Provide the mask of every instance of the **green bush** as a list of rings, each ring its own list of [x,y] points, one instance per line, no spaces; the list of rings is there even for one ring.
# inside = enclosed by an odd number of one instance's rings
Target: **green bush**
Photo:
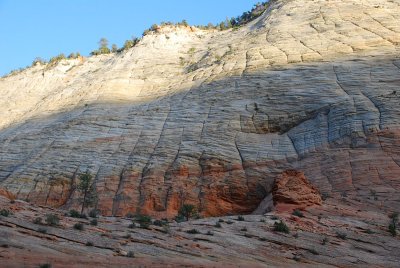
[[[33,223],[35,224],[39,224],[39,225],[43,223],[42,220],[42,218],[40,217],[38,217],[34,219]]]
[[[144,215],[136,215],[135,217],[135,221],[139,223],[146,223],[150,224],[151,222],[152,221],[150,216]]]
[[[129,251],[126,256],[127,257],[132,258],[136,257],[135,256],[133,251]]]
[[[200,232],[196,229],[189,229],[191,230],[187,230],[186,233],[193,234],[199,234]]]
[[[50,58],[51,59],[49,61],[50,65],[54,65],[61,61],[62,60],[66,59],[65,55],[62,53],[54,57]]]
[[[163,221],[159,220],[155,220],[153,223],[153,225],[162,227],[163,226],[167,224]]]
[[[245,220],[243,216],[239,215],[237,218],[238,221],[245,221]]]
[[[32,65],[33,66],[35,66],[37,64],[42,64],[40,65],[46,64],[46,61],[40,57],[37,57],[33,60]]]
[[[75,223],[73,227],[74,229],[82,231],[83,229],[84,231],[84,225],[81,223]]]
[[[220,222],[219,221],[215,223],[215,227],[220,228],[222,228],[222,226]]]
[[[116,44],[112,44],[111,52],[114,53],[118,52],[119,50]]]
[[[399,213],[395,212],[389,215],[390,221],[388,229],[392,236],[396,236],[397,234],[397,226],[399,218]]]
[[[197,207],[191,204],[183,204],[179,210],[178,212],[178,216],[180,216],[184,218],[187,222],[190,219],[198,216]]]
[[[347,238],[347,234],[342,232],[337,231],[336,233],[337,237],[339,237],[341,239],[346,240]]]
[[[145,229],[149,229],[150,228],[150,224],[146,222],[141,222],[139,225],[140,228]]]
[[[97,219],[93,219],[90,221],[90,225],[95,226],[99,225],[98,224],[98,223]]]
[[[299,209],[295,209],[292,213],[292,215],[299,217],[304,217],[304,215]]]
[[[132,217],[133,219],[135,215],[132,213],[130,212],[126,214],[125,217],[131,219]]]
[[[275,222],[274,225],[274,231],[286,233],[289,233],[290,231],[288,226],[281,220],[279,221],[281,222]]]
[[[0,215],[6,217],[10,216],[11,214],[12,216],[12,212],[6,209],[1,209],[0,211]]]
[[[59,224],[59,222],[60,220],[58,216],[54,214],[47,214],[46,216],[46,220],[45,220],[47,225],[54,226],[60,225]]]
[[[80,218],[81,216],[81,215],[77,210],[73,209],[72,208],[69,212],[69,216],[75,218]]]
[[[40,263],[39,268],[52,268],[52,265],[50,263],[46,263],[45,264],[41,264]]]
[[[47,229],[43,228],[38,228],[38,230],[36,230],[40,233],[46,234],[47,233]]]

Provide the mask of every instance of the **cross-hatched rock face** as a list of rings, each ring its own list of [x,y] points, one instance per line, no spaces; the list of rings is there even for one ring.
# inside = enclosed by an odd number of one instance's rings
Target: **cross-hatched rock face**
[[[75,188],[79,175],[88,169],[94,175],[98,198],[97,208],[107,215],[124,215],[129,212],[140,212],[165,217],[173,217],[183,202],[194,203],[205,216],[249,212],[255,209],[271,189],[277,175],[288,169],[300,170],[325,195],[349,195],[370,202],[371,190],[379,197],[380,207],[398,206],[400,185],[400,1],[305,1],[288,1],[275,1],[261,17],[236,31],[209,32],[187,27],[176,28],[166,27],[148,35],[135,47],[126,52],[77,60],[65,60],[54,66],[35,66],[20,73],[0,79],[0,112],[0,185],[18,196],[39,204],[68,207],[78,206],[80,197]]]

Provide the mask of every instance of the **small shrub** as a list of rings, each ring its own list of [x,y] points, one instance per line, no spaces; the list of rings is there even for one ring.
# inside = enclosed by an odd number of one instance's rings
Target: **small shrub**
[[[69,212],[69,216],[75,218],[80,218],[81,216],[81,215],[77,210],[73,209],[72,208]]]
[[[329,193],[324,192],[324,193],[321,194],[321,197],[323,201],[327,200],[330,196]]]
[[[42,223],[42,218],[40,217],[36,217],[38,218],[35,218],[33,222],[35,224],[39,224],[40,226],[43,222]]]
[[[129,251],[126,256],[127,257],[132,258],[136,257],[135,256],[133,251]]]
[[[337,237],[338,237],[343,240],[346,240],[347,238],[347,234],[346,234],[342,232],[337,231],[336,233]]]
[[[74,229],[82,231],[84,229],[84,225],[81,223],[75,223],[73,227]]]
[[[93,218],[97,218],[98,214],[98,210],[96,209],[92,209],[91,211],[90,209],[89,216],[89,217]]]
[[[10,216],[11,215],[12,215],[11,211],[10,211],[6,209],[2,209],[1,211],[0,209],[0,215],[6,217]]]
[[[248,231],[246,227],[244,227],[239,231],[242,231],[247,232]]]
[[[132,223],[128,225],[128,228],[132,229],[136,227],[136,224],[134,223]]]
[[[367,229],[365,232],[365,233],[370,234],[374,234],[374,233],[371,229]]]
[[[217,228],[222,228],[222,226],[219,221],[217,222],[216,222],[214,226]]]
[[[279,218],[277,216],[273,215],[271,217],[272,220],[279,220]]]
[[[397,232],[395,224],[391,223],[390,222],[388,229],[392,236],[395,237],[397,234]]]
[[[153,223],[153,225],[162,227],[162,226],[166,225],[164,224],[166,223],[160,220],[155,220]]]
[[[183,216],[186,221],[190,220],[189,219],[197,217],[198,215],[197,209],[194,205],[190,204],[183,204],[179,210],[178,215],[179,216]]]
[[[47,225],[54,226],[60,225],[59,224],[59,220],[60,220],[58,216],[54,214],[47,214],[46,217],[46,221]]]
[[[151,217],[146,215],[139,215],[135,216],[135,221],[137,221],[139,223],[145,223],[150,224],[151,222]]]
[[[319,253],[314,249],[308,249],[308,251],[314,255],[319,255]]]
[[[47,233],[47,229],[43,228],[38,228],[38,230],[36,230],[40,233],[45,234]]]
[[[290,231],[288,226],[281,220],[279,221],[281,222],[275,222],[274,225],[274,231],[286,233],[289,233]]]
[[[185,231],[190,234],[199,234],[200,232],[196,229],[192,229]]]
[[[213,236],[214,234],[210,231],[209,230],[206,234],[206,235]]]
[[[259,240],[262,241],[266,241],[268,240],[264,237],[260,237]]]
[[[178,215],[175,217],[175,221],[179,223],[182,222],[186,221],[185,220],[185,219],[182,215]]]
[[[221,222],[226,222],[222,219],[219,219],[218,222],[223,223]]]
[[[326,245],[329,241],[330,240],[326,237],[324,237],[321,243],[322,245]]]
[[[141,222],[139,225],[140,228],[145,229],[149,229],[150,228],[150,224],[146,222]]]
[[[46,263],[45,264],[41,264],[40,263],[39,268],[52,268],[52,265],[50,263]]]
[[[87,246],[91,246],[89,247],[94,246],[93,242],[89,241],[88,241],[87,241],[85,245]]]
[[[233,221],[229,220],[225,222],[228,224],[230,224],[228,225],[235,223]]]
[[[132,217],[133,219],[135,215],[132,213],[130,212],[126,214],[125,217],[131,219]]]
[[[51,59],[49,61],[50,65],[54,65],[61,61],[62,60],[66,59],[65,55],[62,53],[54,57],[50,58]]]
[[[237,219],[237,221],[245,221],[245,220],[243,216],[239,215]]]
[[[294,260],[298,262],[302,259],[301,258],[299,255],[294,255],[293,257],[293,261]]]
[[[90,221],[90,225],[95,226],[99,225],[98,224],[98,223],[97,219],[93,219]]]
[[[267,221],[263,218],[262,219],[261,217],[260,222],[264,222],[263,223]]]
[[[300,210],[296,209],[292,212],[292,215],[299,217],[304,217],[304,215]]]
[[[399,213],[395,212],[389,215],[390,221],[390,223],[388,229],[392,236],[396,236],[397,234],[397,226],[399,218]]]

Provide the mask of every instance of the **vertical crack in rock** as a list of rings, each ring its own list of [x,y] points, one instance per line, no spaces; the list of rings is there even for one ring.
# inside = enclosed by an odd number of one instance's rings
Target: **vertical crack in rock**
[[[247,192],[248,190],[249,192],[249,184],[247,172],[247,169],[245,165],[245,161],[243,157],[237,142],[237,136],[239,132],[237,132],[234,138],[234,141],[235,147],[240,158],[241,164],[244,174],[246,181]]]

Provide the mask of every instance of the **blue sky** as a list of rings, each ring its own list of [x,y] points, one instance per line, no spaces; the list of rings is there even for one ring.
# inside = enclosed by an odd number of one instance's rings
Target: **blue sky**
[[[148,28],[154,23],[159,23],[163,21],[171,21],[176,22],[186,19],[190,25],[213,23],[215,24],[229,17],[241,15],[245,11],[249,10],[259,1],[247,0],[207,0],[197,1],[169,0],[141,1],[115,0],[111,1],[97,0],[0,0],[0,77],[13,69],[30,65],[35,57],[40,57],[47,59],[60,53],[67,54],[78,51],[83,55],[87,55],[98,46],[98,41],[103,37],[107,38],[110,44],[115,43],[119,47],[123,45],[124,41],[132,36],[140,37],[143,31]]]

